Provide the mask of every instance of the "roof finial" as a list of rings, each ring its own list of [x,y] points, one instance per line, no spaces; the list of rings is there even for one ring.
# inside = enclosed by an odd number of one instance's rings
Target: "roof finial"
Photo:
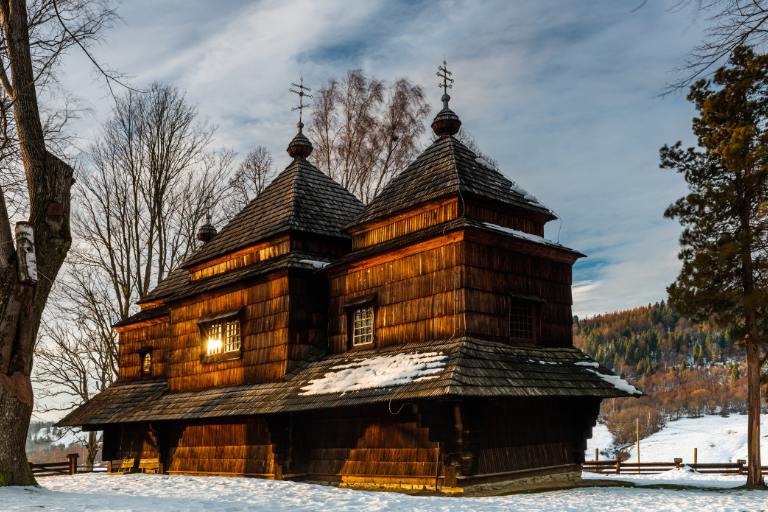
[[[210,205],[210,198],[206,202],[206,221],[199,229],[197,233],[197,239],[204,243],[204,244],[208,242],[213,239],[217,232],[216,228],[212,224],[211,220]]]
[[[306,159],[311,153],[313,148],[309,140],[303,134],[302,130],[304,126],[302,121],[303,109],[305,108],[304,97],[310,98],[314,97],[308,93],[312,90],[303,84],[303,76],[300,76],[300,83],[291,83],[290,92],[298,95],[299,99],[298,105],[290,110],[295,111],[299,110],[299,119],[297,124],[298,132],[287,148],[289,155],[295,159]]]
[[[292,108],[292,111],[299,111],[299,120],[297,126],[300,132],[304,125],[303,124],[302,119],[303,109],[306,105],[304,103],[304,97],[312,98],[313,96],[307,93],[311,92],[311,89],[303,85],[303,76],[300,76],[300,80],[299,84],[291,83],[292,88],[288,89],[293,93],[297,94],[299,97],[299,103],[297,107]]]
[[[438,67],[437,77],[442,78],[442,82],[437,85],[443,89],[443,94],[441,99],[443,104],[443,108],[437,115],[433,121],[431,126],[436,135],[443,137],[454,135],[460,130],[461,122],[457,115],[449,108],[449,103],[450,97],[447,90],[452,88],[454,80],[452,77],[453,73],[447,69],[447,63],[444,59],[442,65]]]
[[[452,72],[447,69],[447,63],[444,58],[442,65],[438,67],[437,76],[443,79],[441,84],[437,85],[443,89],[443,95],[441,99],[443,103],[443,109],[448,109],[448,104],[450,97],[447,91],[453,87],[454,80],[452,77]]]

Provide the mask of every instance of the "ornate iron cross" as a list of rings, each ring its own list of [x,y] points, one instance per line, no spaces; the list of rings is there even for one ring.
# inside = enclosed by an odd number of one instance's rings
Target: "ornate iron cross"
[[[303,77],[300,77],[300,84],[292,83],[291,84],[290,92],[297,94],[299,97],[299,105],[291,109],[294,111],[299,110],[299,124],[302,124],[302,117],[303,109],[306,105],[304,103],[304,97],[310,98],[314,97],[307,92],[311,92],[311,89],[303,85]]]
[[[452,85],[455,79],[451,78],[453,73],[447,69],[447,64],[445,60],[444,60],[441,66],[438,67],[437,77],[444,79],[437,85],[444,89],[444,95],[448,95],[447,91],[452,88]]]

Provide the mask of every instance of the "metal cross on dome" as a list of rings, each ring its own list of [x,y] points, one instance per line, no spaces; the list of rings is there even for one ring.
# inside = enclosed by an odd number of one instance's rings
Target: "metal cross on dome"
[[[452,77],[452,72],[447,69],[447,62],[444,60],[441,66],[438,67],[437,77],[442,78],[442,82],[437,85],[442,88],[444,92],[442,99],[444,106],[444,108],[448,108],[448,101],[450,98],[447,91],[452,88],[454,80]]]
[[[299,105],[291,109],[293,111],[299,110],[299,125],[303,125],[302,121],[302,117],[303,109],[306,105],[304,103],[304,97],[310,98],[314,97],[307,92],[311,92],[311,89],[303,85],[303,77],[300,77],[300,81],[299,84],[291,83],[291,87],[289,91],[298,95],[299,97]]]

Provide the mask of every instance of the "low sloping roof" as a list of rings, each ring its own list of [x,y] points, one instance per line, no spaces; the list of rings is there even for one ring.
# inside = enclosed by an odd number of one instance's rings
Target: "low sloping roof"
[[[252,201],[227,224],[215,237],[192,254],[182,265],[187,268],[202,262],[254,244],[286,231],[293,230],[331,236],[343,236],[342,229],[356,218],[364,206],[355,196],[304,159],[296,159],[281,173]]]
[[[398,400],[407,400],[443,397],[618,397],[641,394],[576,348],[544,348],[516,347],[501,343],[468,338],[462,338],[389,347],[381,350],[338,354],[307,362],[284,380],[268,383],[214,388],[188,392],[170,393],[164,380],[118,382],[58,422],[62,426],[98,426],[116,423],[213,418],[323,409]]]
[[[486,162],[453,136],[445,136],[437,139],[402,172],[393,179],[366,207],[356,224],[361,224],[414,207],[425,202],[457,194],[468,194],[512,206],[536,212],[551,220],[557,217],[551,211],[501,173]]]
[[[326,257],[320,257],[313,254],[300,251],[294,251],[280,256],[224,273],[198,280],[191,280],[188,272],[182,268],[174,271],[151,292],[138,302],[143,303],[161,299],[172,300],[183,299],[203,292],[207,292],[263,275],[273,271],[291,268],[309,270],[316,270],[329,264],[330,260]],[[140,320],[140,315],[155,310],[149,309],[138,313],[119,323],[123,325],[132,323]]]
[[[169,309],[164,306],[157,307],[143,310],[136,313],[123,320],[113,324],[113,327],[119,327],[145,321],[163,317],[169,315]]]

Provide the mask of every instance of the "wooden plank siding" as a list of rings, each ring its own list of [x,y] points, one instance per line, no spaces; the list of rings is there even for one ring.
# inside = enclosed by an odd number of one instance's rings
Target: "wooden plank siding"
[[[189,270],[192,281],[214,276],[229,271],[258,263],[289,252],[290,242],[290,238],[286,235],[271,241],[262,243],[231,253],[219,258],[197,265]]]
[[[411,247],[408,251],[374,257],[364,262],[358,262],[329,277],[329,348],[334,354],[348,350],[348,321],[345,303],[374,293],[376,297],[375,322],[375,343],[380,347],[423,340],[448,338],[461,331],[463,323],[462,265],[464,256],[459,236],[452,234]]]
[[[170,391],[192,390],[210,387],[280,380],[285,374],[288,351],[289,301],[289,283],[287,272],[282,272],[237,290],[219,292],[174,305],[171,309],[171,333],[168,362],[168,383]],[[242,356],[237,359],[215,362],[201,362],[202,347],[198,319],[238,309],[243,308],[241,319]]]
[[[125,327],[119,332],[119,369],[118,378],[123,379],[133,379],[141,377],[141,353],[146,350],[152,350],[152,377],[162,377],[166,375],[167,361],[167,351],[170,340],[169,335],[169,326],[168,317],[166,316],[155,320]]]
[[[583,463],[584,452],[582,434],[594,424],[597,415],[592,416],[591,399],[563,399],[551,398],[546,399],[495,400],[479,400],[465,403],[465,416],[469,433],[468,450],[473,456],[472,468],[469,474],[477,476],[488,475],[534,468]],[[517,417],[520,421],[499,421],[499,418],[510,418]]]
[[[522,245],[518,241],[483,235],[468,236],[464,246],[466,267],[465,276],[467,315],[467,335],[485,339],[501,341],[509,340],[509,303],[516,296],[538,298],[538,337],[531,343],[537,346],[558,347],[572,347],[572,314],[571,273],[572,261],[550,258]]]
[[[571,347],[571,268],[574,257],[555,248],[534,246],[529,242],[494,234],[467,230],[447,234],[414,245],[351,263],[330,275],[329,340],[330,350],[335,354],[349,349],[347,309],[345,305],[361,297],[375,297],[375,342],[378,347],[466,335],[499,341],[509,341],[509,303],[513,296],[533,297],[540,302],[538,314],[538,334],[531,344],[553,347]]]
[[[383,221],[374,222],[352,229],[353,237],[352,250],[362,249],[378,244],[457,218],[459,214],[458,197],[451,197],[446,200],[427,203],[414,210],[409,210],[404,213],[390,217]]]
[[[524,210],[516,211],[510,211],[510,207],[500,208],[489,208],[486,203],[478,202],[474,200],[468,200],[464,202],[464,213],[467,218],[510,228],[539,236],[544,236],[545,219],[540,215],[536,215],[532,212]]]
[[[308,480],[343,484],[348,486],[421,487],[433,488],[442,471],[439,442],[430,436],[430,428],[420,423],[411,406],[397,405],[391,413],[385,406],[353,408],[332,411],[319,411],[310,415],[301,415],[296,418],[304,451],[302,458],[298,463],[297,471],[305,473]]]
[[[177,426],[171,430],[175,435],[168,452],[168,473],[238,475],[257,476],[267,478],[280,478],[281,472],[272,442],[268,423],[262,416],[242,421],[233,422],[192,424],[184,426]]]

